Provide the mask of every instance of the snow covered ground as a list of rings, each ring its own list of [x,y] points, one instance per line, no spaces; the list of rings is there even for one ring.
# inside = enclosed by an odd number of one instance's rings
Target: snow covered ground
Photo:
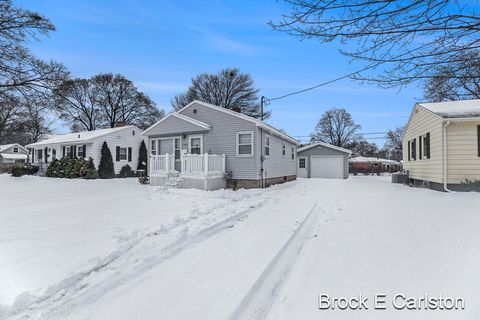
[[[444,193],[389,184],[389,177],[352,177],[347,180],[304,179],[266,189],[232,191],[166,190],[138,184],[135,179],[83,181],[29,177],[15,178],[0,174],[0,319],[321,319],[475,319],[480,317],[480,257],[477,252],[480,247],[480,195],[473,193]],[[460,311],[396,310],[389,305],[387,310],[318,310],[318,294],[346,297],[362,294],[372,299],[373,295],[383,293],[389,298],[398,292],[408,296],[439,295],[465,298],[466,309]]]

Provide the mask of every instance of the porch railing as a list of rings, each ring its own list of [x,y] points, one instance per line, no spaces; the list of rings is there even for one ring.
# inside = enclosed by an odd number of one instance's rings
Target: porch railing
[[[175,170],[175,162],[174,155],[164,154],[166,155],[151,155],[150,158],[150,172],[151,174],[160,173],[167,173]]]
[[[189,175],[204,175],[202,176],[221,174],[225,173],[225,155],[210,155],[206,153],[202,155],[192,154],[183,154],[181,157],[181,164],[180,169],[182,174]],[[174,155],[165,154],[165,155],[150,156],[150,174],[164,174],[175,171],[175,162]]]

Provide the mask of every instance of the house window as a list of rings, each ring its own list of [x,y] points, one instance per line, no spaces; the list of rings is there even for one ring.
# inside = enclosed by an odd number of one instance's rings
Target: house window
[[[132,136],[135,136],[135,130],[132,131]]]
[[[428,133],[426,134],[421,136],[420,139],[420,158],[423,159],[429,159],[430,157],[430,134]]]
[[[253,156],[253,132],[237,132],[236,141],[237,144],[236,149],[237,156]]]
[[[174,138],[174,150],[175,160],[180,160],[181,148],[180,138]]]
[[[306,168],[306,160],[305,158],[301,158],[300,160],[299,158],[299,168]]]
[[[285,143],[282,143],[282,157],[285,157],[286,155],[286,148]]]
[[[409,151],[408,149],[409,155],[409,161],[415,161],[416,159],[416,139],[412,139],[414,140],[410,140],[408,145],[409,147]]]
[[[152,140],[151,143],[151,153],[152,155],[156,155],[156,146],[157,142],[156,140]]]
[[[270,137],[271,136],[267,135],[265,137],[265,156],[269,156],[270,154]]]
[[[52,160],[58,159],[56,157],[56,149],[52,149]]]
[[[37,158],[38,160],[42,160],[43,158],[43,151],[44,150],[41,149],[37,150]]]
[[[293,147],[291,147],[291,159],[294,160],[295,160],[295,148]]]
[[[14,147],[13,149],[13,153],[18,153],[18,147]]]
[[[78,147],[77,145],[77,157],[79,158],[83,158],[86,156],[83,153],[83,145],[79,145]]]
[[[119,148],[119,159],[122,160],[127,160],[127,148]]]
[[[190,139],[189,147],[190,145],[190,153],[193,154],[201,154],[202,152],[202,140],[201,136],[194,136],[196,137],[192,137],[188,138]]]

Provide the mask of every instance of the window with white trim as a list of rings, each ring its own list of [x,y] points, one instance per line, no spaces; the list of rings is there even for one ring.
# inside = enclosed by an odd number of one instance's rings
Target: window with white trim
[[[201,147],[202,142],[202,138],[199,136],[197,137],[190,137],[190,153],[193,154],[201,154],[202,152],[202,145]]]
[[[156,155],[156,148],[157,140],[152,140],[151,143],[151,155]]]
[[[269,135],[265,135],[265,155],[266,157],[270,156],[270,137]]]
[[[121,148],[123,147],[119,148],[120,152],[119,153],[119,159],[122,160],[127,160],[127,148]]]
[[[69,146],[66,146],[66,157],[70,158],[72,153],[72,149],[71,148],[73,147]]]
[[[13,153],[18,153],[19,150],[18,147],[14,147],[13,149]]]
[[[306,168],[306,159],[304,158],[300,158],[299,161],[299,168]]]
[[[250,132],[237,132],[236,143],[237,143],[236,150],[237,156],[253,156],[253,132],[249,131]]]
[[[83,153],[83,145],[79,145],[78,147],[77,145],[77,157],[79,158],[83,158],[86,156]]]

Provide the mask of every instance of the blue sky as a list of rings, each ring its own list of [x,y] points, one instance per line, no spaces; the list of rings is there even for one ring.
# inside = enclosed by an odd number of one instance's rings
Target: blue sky
[[[200,72],[216,72],[225,67],[238,67],[241,71],[251,73],[262,95],[275,97],[329,80],[360,69],[361,65],[349,64],[347,59],[338,53],[339,46],[335,43],[321,44],[313,39],[304,41],[273,30],[266,23],[277,18],[289,9],[282,1],[194,1],[74,0],[16,0],[19,6],[37,11],[45,15],[55,24],[57,31],[37,42],[28,45],[41,59],[51,59],[63,62],[75,77],[89,77],[95,74],[110,72],[123,74],[154,100],[160,108],[171,112],[170,101],[174,95],[183,91],[189,85],[191,77]],[[309,135],[323,112],[332,107],[346,108],[362,127],[362,132],[381,132],[404,124],[407,120],[413,104],[422,98],[422,91],[414,85],[405,89],[381,89],[375,86],[344,80],[310,92],[273,102],[269,107],[273,113],[268,122],[296,137]],[[68,130],[57,122],[56,130],[62,132]],[[370,141],[383,144],[382,139]]]

